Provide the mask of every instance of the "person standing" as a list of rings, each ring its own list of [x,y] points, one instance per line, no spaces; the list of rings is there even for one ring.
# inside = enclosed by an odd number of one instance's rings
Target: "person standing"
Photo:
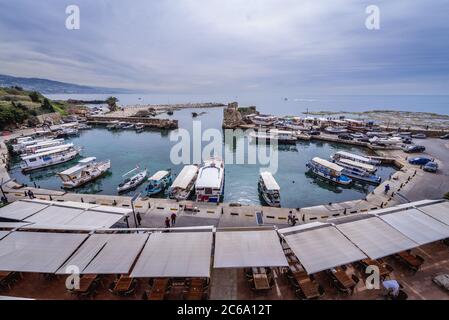
[[[141,224],[141,220],[142,220],[141,216],[139,212],[136,213],[137,222],[140,227]]]
[[[170,228],[170,221],[169,217],[166,217],[165,222],[165,226],[166,228]]]
[[[172,213],[171,216],[171,224],[173,227],[176,223],[176,221],[177,215],[174,213]]]

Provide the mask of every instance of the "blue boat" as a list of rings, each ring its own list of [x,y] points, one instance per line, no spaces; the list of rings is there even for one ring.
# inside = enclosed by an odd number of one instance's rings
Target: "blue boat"
[[[353,182],[352,179],[345,175],[343,173],[344,168],[336,164],[320,158],[316,157],[309,161],[306,165],[309,170],[318,176],[323,178],[331,182],[342,185],[349,185]]]
[[[147,186],[145,190],[148,196],[150,196],[155,195],[160,193],[170,186],[172,182],[172,177],[171,170],[162,170],[157,172],[151,176],[148,180],[149,184]]]
[[[342,172],[345,176],[349,177],[355,180],[359,180],[360,181],[370,183],[375,185],[379,185],[381,182],[381,177],[369,173],[361,169],[355,168],[344,168]]]

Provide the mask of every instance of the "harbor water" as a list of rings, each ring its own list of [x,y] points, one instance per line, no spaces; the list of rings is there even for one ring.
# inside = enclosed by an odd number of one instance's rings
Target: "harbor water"
[[[170,139],[170,131],[152,131],[148,130],[140,133],[130,130],[109,131],[104,127],[95,127],[89,130],[81,131],[79,136],[67,140],[82,148],[81,157],[95,156],[99,160],[111,159],[112,168],[109,173],[101,178],[75,190],[80,193],[117,194],[116,188],[123,179],[122,175],[137,166],[149,169],[149,176],[159,170],[172,169],[174,176],[181,171],[183,164],[174,165],[170,158],[170,151],[177,142]],[[281,206],[286,207],[302,207],[363,198],[365,194],[373,190],[374,186],[366,184],[356,184],[349,188],[330,185],[307,173],[306,162],[316,156],[327,159],[337,151],[342,150],[365,155],[368,151],[356,147],[332,143],[298,141],[296,145],[279,146],[278,157],[278,169],[274,176],[281,188]],[[246,204],[259,204],[260,200],[257,189],[257,183],[259,175],[260,164],[229,164],[225,164],[225,179],[224,202],[238,202]],[[57,190],[61,189],[61,179],[55,174],[76,164],[77,160],[73,160],[67,163],[44,169],[23,175],[17,160],[12,162],[11,176],[21,183]],[[179,127],[192,132],[193,122],[199,120],[203,131],[209,128],[221,129],[223,108],[212,108],[210,109],[195,109],[201,116],[193,118],[191,109],[177,110],[171,117],[165,114],[161,116],[179,120]],[[379,167],[378,174],[384,179],[396,170],[389,166]],[[128,193],[130,195],[140,192],[144,195],[145,183],[138,188]],[[236,152],[232,147],[223,143],[223,147]]]

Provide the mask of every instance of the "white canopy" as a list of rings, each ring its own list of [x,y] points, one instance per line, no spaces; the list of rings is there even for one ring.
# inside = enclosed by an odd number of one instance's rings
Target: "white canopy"
[[[0,209],[0,218],[12,219],[17,220],[23,220],[36,213],[48,207],[46,204],[34,203],[26,201],[16,201]]]
[[[415,209],[410,209],[408,210],[380,215],[380,218],[398,230],[406,236],[421,245],[444,239],[449,237],[449,226]]]
[[[286,236],[286,235],[300,231],[320,227],[327,225],[331,225],[330,224],[322,222],[316,221],[308,223],[296,225],[296,226],[279,229],[277,232],[282,235]]]
[[[262,231],[222,231],[216,233],[214,264],[214,268],[228,268],[251,267],[262,267],[289,266],[282,248],[276,231],[272,230],[264,230]]]
[[[278,184],[271,173],[269,172],[261,172],[260,174],[264,182],[265,186],[268,190],[280,190],[280,188]]]
[[[416,247],[418,244],[411,240],[379,218],[367,214],[367,217],[359,220],[338,224],[337,222],[336,226],[346,237],[372,259],[376,259]]]
[[[84,210],[64,207],[54,206],[49,206],[49,207],[31,216],[26,219],[28,222],[32,222],[37,225],[62,225],[69,224],[69,221],[73,219],[77,216],[81,214]]]
[[[22,227],[28,225],[30,225],[30,223],[22,222],[0,222],[0,229],[13,229]]]
[[[366,255],[352,243],[334,227],[326,226],[317,227],[291,234],[285,237],[286,241],[304,267],[308,274],[312,274],[318,272],[342,265],[365,259]]]
[[[318,157],[315,157],[311,160],[314,162],[318,164],[328,168],[337,172],[341,172],[343,169],[342,167],[334,163],[328,161],[324,159],[322,159]]]
[[[2,239],[10,233],[10,231],[1,231],[0,229],[0,239]]]
[[[447,225],[449,225],[449,201],[439,203],[421,207],[418,209],[424,212],[428,215],[446,224]]]
[[[148,234],[113,234],[107,235],[107,239],[106,242],[99,252],[89,263],[83,270],[81,273],[86,274],[128,274],[133,264],[143,247],[148,238]],[[104,241],[104,239],[99,238],[99,242]]]
[[[212,241],[212,232],[190,232],[186,233],[180,232],[173,232],[169,233],[155,233],[151,235],[144,248],[131,274],[132,277],[210,277],[210,268]]]
[[[185,165],[174,181],[171,187],[174,188],[186,189],[191,182],[197,174],[198,172],[198,167],[195,165]]]
[[[158,171],[152,175],[149,179],[149,180],[153,180],[158,181],[165,177],[165,176],[169,174],[169,172],[165,170],[162,170]]]
[[[0,240],[0,271],[7,271],[29,272],[48,273],[53,273],[62,265],[85,239],[87,234],[61,233],[21,232],[13,232],[6,237]]]
[[[356,161],[350,160],[351,159],[340,158],[338,161],[338,162],[349,166],[354,167],[360,168],[367,171],[372,172],[376,171],[376,167],[372,165]]]

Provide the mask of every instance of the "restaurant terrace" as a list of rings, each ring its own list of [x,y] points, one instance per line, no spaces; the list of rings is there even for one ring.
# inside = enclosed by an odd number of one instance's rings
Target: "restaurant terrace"
[[[444,200],[422,201],[345,217],[280,229],[274,227],[242,228],[217,228],[210,226],[163,229],[159,228],[115,228],[111,226],[130,215],[130,210],[72,202],[56,202],[36,200],[14,202],[0,209],[0,294],[3,298],[16,297],[35,299],[187,299],[191,300],[212,299],[385,299],[381,289],[368,289],[365,282],[367,266],[377,266],[381,280],[392,279],[398,281],[406,294],[418,299],[447,298],[447,293],[432,282],[432,277],[448,271],[449,202]],[[79,274],[79,285],[67,286],[66,279]]]

